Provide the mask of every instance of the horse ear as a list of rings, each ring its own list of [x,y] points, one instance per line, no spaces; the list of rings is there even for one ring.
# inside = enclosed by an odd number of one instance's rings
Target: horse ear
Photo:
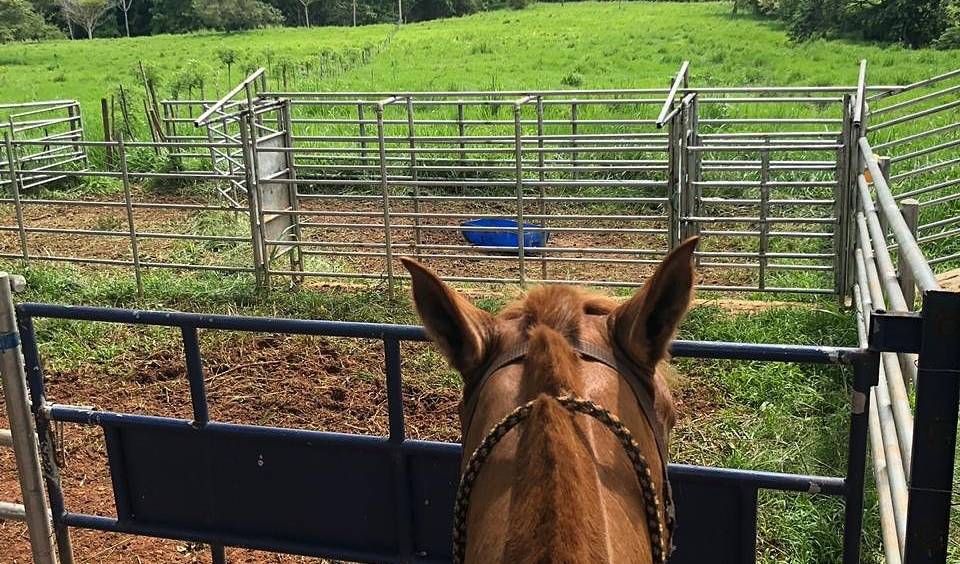
[[[417,311],[430,337],[438,346],[450,364],[465,377],[475,372],[484,361],[494,335],[494,320],[490,314],[478,308],[456,291],[445,284],[431,271],[416,261],[408,258],[399,259],[411,275],[413,296]]]
[[[692,259],[699,238],[695,237],[687,240],[668,255],[640,290],[629,300],[617,308],[610,316],[611,338],[615,346],[637,365],[652,369],[665,357],[669,344],[688,308],[693,295],[694,273]]]

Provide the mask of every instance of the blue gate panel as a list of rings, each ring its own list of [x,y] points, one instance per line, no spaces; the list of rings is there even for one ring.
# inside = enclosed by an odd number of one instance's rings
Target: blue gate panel
[[[376,560],[445,562],[450,561],[452,510],[459,474],[460,446],[407,440],[402,446],[381,438],[217,424],[198,429],[184,425],[134,426],[103,424],[120,527],[131,532],[190,531],[190,539],[214,543],[241,539],[243,546],[287,550],[313,555],[377,555]],[[746,484],[713,480],[705,481],[685,472],[673,478],[679,524],[674,542],[678,548],[670,564],[719,563],[749,563],[755,560],[756,488]],[[406,519],[401,507],[409,507]]]
[[[366,445],[333,444],[286,437],[250,437],[241,433],[192,431],[168,429],[122,428],[107,445],[116,490],[125,487],[131,521],[140,525],[194,530],[201,536],[238,536],[249,540],[253,546],[283,542],[393,554],[398,548],[395,483],[396,475],[390,449],[373,449]],[[123,508],[118,506],[118,516],[123,523]],[[113,466],[122,461],[122,468]]]
[[[420,557],[442,557],[443,561],[450,561],[452,557],[451,533],[452,529],[452,512],[459,479],[460,451],[459,445],[433,443],[429,452],[419,452],[409,455],[408,464],[412,495],[412,509],[415,525],[413,535],[415,550]]]
[[[696,480],[686,480],[674,478],[671,481],[677,506],[677,527],[674,540],[675,550],[669,564],[752,564],[756,558],[756,490],[751,487],[734,484],[701,483]]]

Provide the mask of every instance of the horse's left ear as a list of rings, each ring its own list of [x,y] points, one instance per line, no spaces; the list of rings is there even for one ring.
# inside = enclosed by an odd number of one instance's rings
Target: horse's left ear
[[[693,295],[694,275],[692,257],[699,239],[695,237],[687,240],[668,255],[641,289],[629,300],[617,308],[610,316],[610,335],[616,347],[638,365],[652,369],[665,357],[669,344],[688,308]]]
[[[412,288],[415,305],[428,334],[437,344],[449,363],[465,377],[465,382],[478,369],[485,358],[494,334],[494,319],[490,314],[476,307],[467,299],[444,283],[431,271],[416,261],[408,258],[400,258],[401,262],[410,273],[412,278]]]

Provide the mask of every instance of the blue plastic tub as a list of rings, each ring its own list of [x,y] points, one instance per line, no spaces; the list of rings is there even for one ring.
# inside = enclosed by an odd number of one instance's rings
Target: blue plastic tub
[[[487,247],[504,247],[506,252],[517,252],[518,242],[518,222],[512,219],[500,218],[482,218],[464,222],[461,225],[464,238],[473,245]],[[525,252],[529,252],[534,249],[546,247],[549,236],[549,232],[537,230],[542,227],[540,224],[524,223],[523,244]],[[471,230],[477,227],[489,228],[500,227],[504,230]]]

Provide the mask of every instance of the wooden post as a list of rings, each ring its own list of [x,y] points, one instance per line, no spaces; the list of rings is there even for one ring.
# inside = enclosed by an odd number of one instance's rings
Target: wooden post
[[[916,290],[915,278],[912,271],[906,263],[902,253],[898,253],[898,269],[901,289],[909,310],[913,311],[915,306]],[[919,202],[915,198],[906,199],[901,202],[901,212],[915,240],[918,233],[919,207]]]
[[[890,175],[891,161],[889,157],[883,156],[877,156],[878,164],[884,179],[889,187],[890,181]],[[886,238],[889,232],[889,222],[883,213],[879,214],[879,219],[883,235]]]
[[[106,144],[106,157],[108,162],[112,161],[113,157],[113,149],[110,144],[112,141],[110,116],[108,100],[105,98],[101,98],[101,108],[103,132],[103,139]]]

